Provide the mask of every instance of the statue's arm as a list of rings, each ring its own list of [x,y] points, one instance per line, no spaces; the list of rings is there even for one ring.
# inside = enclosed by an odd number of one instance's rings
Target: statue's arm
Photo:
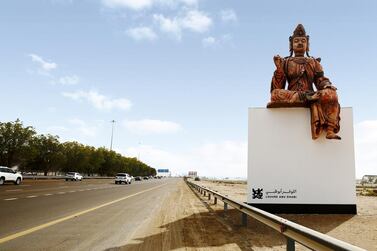
[[[286,77],[284,71],[284,63],[285,65],[284,59],[279,56],[274,56],[274,62],[276,66],[276,70],[274,72],[271,83],[271,92],[275,89],[284,89],[285,87],[286,81]]]
[[[315,66],[314,67],[315,71],[314,74],[314,83],[317,89],[318,90],[322,90],[328,88],[330,88],[336,90],[336,87],[332,85],[332,84],[328,78],[324,76],[323,68],[322,67],[319,61],[321,60],[319,59],[315,59],[314,62]]]

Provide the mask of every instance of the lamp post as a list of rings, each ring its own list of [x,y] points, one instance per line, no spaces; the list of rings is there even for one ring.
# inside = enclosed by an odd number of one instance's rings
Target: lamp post
[[[138,142],[138,159],[140,162],[140,158],[141,152],[140,154],[141,148],[141,142]]]
[[[114,125],[116,121],[114,120],[112,120],[111,123],[112,123],[112,127],[111,138],[110,151],[112,151],[113,139]]]

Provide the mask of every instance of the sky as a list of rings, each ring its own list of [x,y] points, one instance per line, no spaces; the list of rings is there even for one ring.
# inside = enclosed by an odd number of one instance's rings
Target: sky
[[[374,99],[377,89],[375,74],[377,66],[377,2],[372,0],[352,1],[300,1],[180,0],[9,0],[0,2],[0,86],[1,122],[12,121],[18,118],[26,125],[34,126],[38,133],[58,135],[61,142],[73,140],[97,147],[110,147],[112,123],[115,119],[113,149],[126,156],[136,157],[155,168],[168,168],[175,174],[185,174],[189,171],[198,171],[199,175],[211,177],[247,177],[247,139],[248,107],[264,107],[269,100],[270,81],[275,67],[272,59],[274,55],[288,56],[289,52],[288,38],[299,23],[303,24],[310,37],[310,52],[313,57],[321,57],[325,74],[337,88],[341,107],[353,107],[355,141],[356,175],[359,179],[363,174],[377,174],[377,104]]]

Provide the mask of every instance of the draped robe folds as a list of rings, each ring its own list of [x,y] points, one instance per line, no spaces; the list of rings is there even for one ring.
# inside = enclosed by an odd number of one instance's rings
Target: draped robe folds
[[[336,134],[340,129],[339,120],[340,107],[335,89],[330,88],[331,84],[328,78],[323,75],[322,67],[317,59],[310,57],[289,57],[281,60],[281,64],[274,73],[271,84],[271,101],[268,105],[269,108],[276,107],[290,107],[295,106],[310,107],[311,115],[311,130],[313,139],[317,139],[320,135],[322,131],[330,127]],[[308,101],[307,97],[314,94],[319,94],[319,99],[315,101]],[[312,88],[314,83],[317,91]],[[288,81],[288,87],[286,91],[285,87]]]

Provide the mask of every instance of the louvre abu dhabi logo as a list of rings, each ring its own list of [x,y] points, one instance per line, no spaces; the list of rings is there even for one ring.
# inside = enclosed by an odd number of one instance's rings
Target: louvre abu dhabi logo
[[[263,199],[263,189],[259,188],[257,189],[252,189],[252,199]]]

